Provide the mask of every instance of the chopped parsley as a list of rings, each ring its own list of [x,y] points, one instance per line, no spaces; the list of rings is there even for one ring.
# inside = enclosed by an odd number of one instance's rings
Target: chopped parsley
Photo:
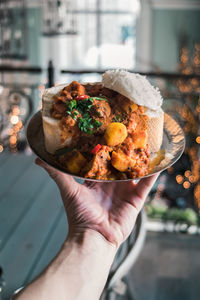
[[[101,126],[102,124],[102,123],[95,119],[94,118],[94,123],[96,127],[97,128]]]
[[[94,127],[93,123],[93,119],[92,118],[82,117],[84,118],[79,118],[79,124],[78,122],[79,129],[85,133],[90,134],[94,133],[93,132]]]
[[[88,112],[89,112],[89,111],[93,104],[93,99],[91,98],[87,99],[81,101],[77,101],[76,108],[78,110],[83,114],[83,113]]]
[[[76,100],[72,100],[66,103],[67,105],[67,112],[70,112],[70,114],[75,107],[76,109],[77,104]]]
[[[92,134],[94,129],[100,128],[99,127],[103,124],[97,120],[92,118],[89,114],[89,112],[93,104],[93,98],[95,97],[90,97],[90,98],[82,100],[76,101],[77,100],[72,100],[66,103],[67,105],[67,109],[66,111],[76,122],[77,118],[76,118],[79,113],[81,113],[82,117],[81,116],[78,120],[78,125],[79,129],[85,133],[90,134]]]
[[[103,124],[97,120],[94,119],[90,117],[88,113],[87,113],[82,116],[84,117],[79,118],[79,122],[78,125],[80,130],[87,134],[92,134],[94,129],[100,128],[99,127]]]

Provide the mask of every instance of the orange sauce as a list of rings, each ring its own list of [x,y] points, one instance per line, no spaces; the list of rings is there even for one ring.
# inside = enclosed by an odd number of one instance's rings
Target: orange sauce
[[[159,150],[155,158],[150,162],[148,170],[148,173],[152,173],[155,167],[160,164],[160,163],[165,157],[165,151],[166,150],[162,149],[160,150]]]

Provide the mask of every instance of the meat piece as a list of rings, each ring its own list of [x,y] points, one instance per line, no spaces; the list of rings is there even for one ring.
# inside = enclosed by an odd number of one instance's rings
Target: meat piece
[[[111,109],[109,103],[103,100],[98,100],[94,99],[93,102],[93,104],[91,110],[90,109],[91,115],[101,118],[107,118],[109,117],[111,113]]]
[[[72,97],[80,96],[85,94],[85,87],[76,81],[74,81],[66,87],[64,89],[65,91],[70,92]]]
[[[64,114],[62,113],[66,112],[67,107],[66,104],[61,101],[58,101],[54,103],[53,106],[53,110],[61,114]]]
[[[94,96],[99,96],[101,94],[103,86],[102,88],[102,84],[86,84],[84,85],[86,93],[87,94],[93,97]]]
[[[98,144],[102,144],[102,137],[93,135],[91,136],[81,135],[83,136],[80,136],[77,147],[81,152],[87,152],[85,153],[89,152],[88,155],[89,153],[90,158],[93,157],[91,156],[93,155],[87,150],[92,149]]]
[[[85,94],[85,87],[76,81],[73,81],[72,83],[65,87],[63,89],[60,93],[60,97],[64,97],[66,100],[64,101],[68,100],[72,100],[71,99],[77,96],[80,96]]]
[[[111,107],[110,106],[108,102],[103,100],[98,100],[94,99],[93,102],[93,104],[90,110],[90,116],[101,124],[101,126],[95,129],[94,128],[94,133],[97,134],[103,134],[107,126],[111,123],[112,119]]]
[[[123,123],[127,128],[128,133],[132,134],[133,132],[140,131],[146,131],[147,129],[147,121],[148,117],[145,115],[138,114],[137,110],[136,112],[130,113],[127,119],[125,119]]]
[[[118,93],[116,91],[103,87],[101,91],[101,93],[102,95],[108,97],[106,98],[111,98],[116,97],[116,96]]]
[[[71,144],[73,145],[77,143],[78,135],[79,130],[77,125],[75,121],[70,115],[62,117],[62,118],[60,122],[61,134],[61,141],[65,141],[67,138],[72,137],[73,137],[72,143]]]
[[[62,101],[60,102],[62,102],[66,104],[66,100],[70,100],[65,98],[67,97],[61,93],[60,96],[55,96],[54,99],[54,103]]]
[[[76,122],[72,117],[68,115],[69,116],[64,116],[61,121],[62,125],[63,125],[69,128],[72,127],[74,127],[76,123]]]
[[[60,95],[62,96],[58,97],[59,98],[63,98],[66,103],[66,100],[68,100],[68,101],[72,99],[72,96],[70,92],[64,89],[63,89]]]
[[[109,163],[111,159],[110,154],[109,152],[112,150],[111,148],[106,146],[102,146],[102,147],[90,162],[87,166],[86,168],[87,170],[84,176],[87,178],[93,178],[100,179],[105,178],[105,175],[108,175],[109,171],[108,169]]]

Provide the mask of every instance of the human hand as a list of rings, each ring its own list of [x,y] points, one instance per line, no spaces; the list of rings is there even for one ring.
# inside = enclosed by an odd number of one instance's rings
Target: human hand
[[[99,232],[108,241],[117,247],[128,237],[132,230],[138,214],[143,207],[146,197],[156,180],[159,174],[153,175],[149,177],[142,179],[137,183],[133,181],[123,182],[99,183],[95,182],[87,181],[83,184],[79,184],[72,177],[53,168],[37,158],[35,163],[37,164],[45,169],[58,186],[61,195],[68,219],[69,227],[69,236],[72,236],[77,233],[81,233],[90,229]]]

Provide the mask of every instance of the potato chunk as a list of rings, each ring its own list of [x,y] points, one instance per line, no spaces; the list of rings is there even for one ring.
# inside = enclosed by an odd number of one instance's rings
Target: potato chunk
[[[104,136],[106,140],[108,146],[115,146],[122,143],[126,138],[127,136],[127,130],[125,125],[121,123],[116,122],[112,122],[114,123],[111,123],[107,126],[106,131]]]
[[[140,148],[145,148],[145,147],[147,143],[147,135],[146,131],[139,131],[141,132],[137,132],[132,135],[132,139],[133,143],[135,149]]]
[[[136,111],[138,107],[138,105],[130,101],[127,102],[127,101],[123,103],[122,107],[126,113],[128,113]]]
[[[80,173],[81,169],[86,163],[87,161],[83,155],[78,151],[74,151],[72,156],[66,161],[66,166],[69,172],[73,174],[77,174],[76,175]]]
[[[136,160],[132,159],[129,157],[123,152],[119,150],[120,151],[115,152],[114,150],[112,153],[111,163],[114,168],[122,172],[123,172],[127,171],[129,167],[134,167],[136,162]]]

